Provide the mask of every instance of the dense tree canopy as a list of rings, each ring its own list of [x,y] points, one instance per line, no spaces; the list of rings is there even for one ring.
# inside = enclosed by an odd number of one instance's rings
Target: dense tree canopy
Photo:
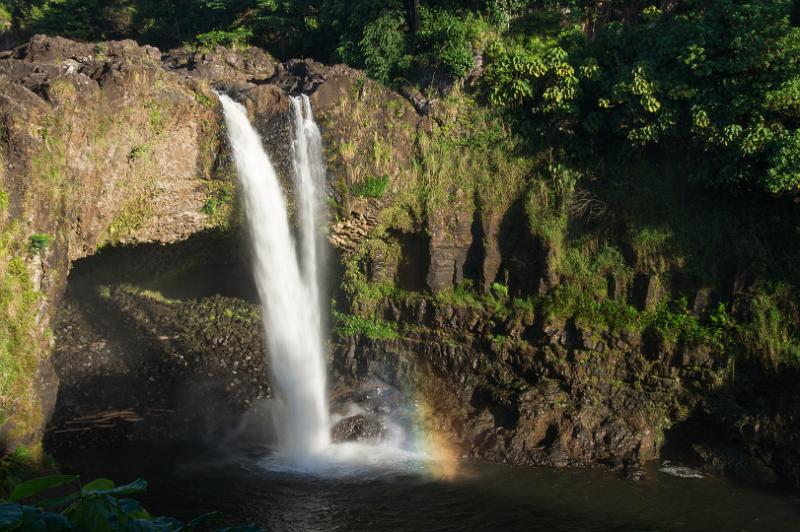
[[[388,84],[402,78],[425,87],[460,80],[482,67],[485,72],[476,90],[492,105],[509,111],[529,131],[539,132],[560,149],[582,156],[621,146],[635,150],[678,142],[694,160],[692,180],[731,190],[761,190],[776,194],[797,194],[800,187],[800,7],[792,0],[715,0],[473,0],[465,2],[442,0],[189,0],[9,0],[3,3],[13,33],[47,32],[88,40],[128,37],[165,47],[187,43],[200,46],[257,44],[280,56],[308,56],[329,62],[340,61],[365,69],[370,76]]]
[[[663,2],[665,10],[651,4],[633,15],[630,9],[620,9],[611,15],[590,10],[584,12],[583,32],[576,23],[552,37],[526,36],[508,43],[499,40],[489,48],[490,59],[487,78],[492,102],[526,108],[543,119],[557,119],[558,129],[573,136],[588,131],[594,144],[622,138],[634,148],[672,140],[688,140],[696,152],[695,178],[712,185],[764,188],[774,193],[797,192],[800,185],[798,113],[800,109],[800,30],[789,23],[792,4],[787,1],[754,2],[686,0],[682,2]]]

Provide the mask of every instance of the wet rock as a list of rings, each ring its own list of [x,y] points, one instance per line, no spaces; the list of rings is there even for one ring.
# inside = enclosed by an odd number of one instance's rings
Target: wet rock
[[[483,240],[482,283],[483,290],[488,293],[491,289],[491,285],[496,281],[502,261],[500,245],[502,215],[498,213],[493,213],[481,217]]]
[[[371,282],[387,282],[392,283],[396,280],[399,265],[398,262],[398,257],[388,252],[384,249],[376,249],[373,252],[367,265],[367,273]]]
[[[241,96],[252,120],[268,120],[287,112],[289,109],[289,100],[285,92],[273,85],[259,85],[240,92]]]
[[[377,442],[382,440],[386,433],[386,428],[378,420],[362,415],[356,415],[344,419],[340,421],[332,428],[331,435],[332,440],[337,443],[359,441],[368,441]]]
[[[550,292],[559,284],[560,278],[552,265],[556,263],[555,251],[548,246],[543,246],[540,251],[538,259],[534,264],[529,265],[529,267],[538,267],[540,273],[538,286],[536,290],[538,294],[545,294]]]
[[[695,346],[685,346],[682,351],[681,356],[681,365],[684,367],[712,367],[714,364],[714,356],[708,346],[702,345],[697,345]]]
[[[714,299],[712,289],[708,287],[702,287],[696,291],[695,295],[692,302],[692,311],[697,315],[703,315],[711,305]]]
[[[262,328],[258,305],[229,297],[213,296],[199,299],[171,300],[131,286],[112,286],[99,295],[95,285],[137,275],[140,267],[150,275],[171,271],[170,248],[155,247],[137,250],[137,261],[130,261],[124,251],[88,260],[76,269],[64,305],[57,316],[56,349],[52,360],[61,382],[58,399],[46,443],[51,448],[84,447],[99,444],[111,444],[123,440],[145,440],[204,439],[216,432],[232,431],[254,402],[270,396],[272,392],[268,380]],[[210,247],[218,251],[225,249],[219,241],[198,241],[181,245],[184,257],[201,255]],[[130,412],[138,418],[135,423],[114,413]],[[99,416],[109,422],[84,423],[80,420]],[[237,273],[237,265],[227,266],[231,273]]]
[[[421,116],[426,116],[431,113],[434,102],[423,95],[416,87],[411,84],[406,82],[401,84],[399,91],[414,107]]]
[[[297,95],[303,93],[311,93],[315,91],[317,87],[326,81],[328,72],[328,68],[321,64],[309,59],[304,60],[291,60],[277,65],[275,72],[269,81],[273,84],[279,87],[291,95]]]
[[[56,236],[45,251],[27,265],[42,295],[36,330],[30,332],[39,367],[30,378],[30,398],[26,412],[2,404],[6,421],[18,427],[5,432],[16,440],[0,443],[7,451],[21,441],[31,443],[41,435],[57,386],[49,368],[47,330],[54,312],[52,302],[60,299],[70,261],[96,252],[99,244],[134,242],[174,242],[221,223],[202,210],[209,193],[206,183],[232,178],[221,131],[222,117],[207,84],[163,71],[159,50],[127,40],[88,44],[38,34],[25,44],[0,56],[0,112],[3,116],[4,189],[9,195],[9,215],[15,220],[23,221],[24,232],[13,240],[22,246],[32,230]],[[37,163],[45,152],[46,163]],[[23,255],[21,248],[11,253]]]
[[[628,295],[630,288],[628,280],[618,275],[607,274],[608,294],[610,298],[616,301],[627,301]]]

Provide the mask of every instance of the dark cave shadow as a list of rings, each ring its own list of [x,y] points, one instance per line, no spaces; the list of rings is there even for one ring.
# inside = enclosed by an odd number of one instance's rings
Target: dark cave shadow
[[[543,246],[540,241],[531,235],[525,209],[526,197],[522,195],[514,201],[501,220],[500,231],[501,238],[499,242],[501,261],[497,276],[494,280],[508,285],[510,294],[520,296],[525,296],[538,293],[540,281],[543,274],[543,268],[546,263]]]
[[[727,477],[772,489],[781,490],[792,487],[789,482],[791,471],[783,471],[784,481],[773,470],[786,467],[800,459],[800,451],[791,440],[779,435],[786,433],[800,407],[800,389],[796,386],[800,376],[800,368],[765,367],[764,361],[740,356],[729,369],[731,377],[725,384],[712,390],[682,420],[665,431],[660,458],[705,470],[722,477]],[[773,461],[770,450],[780,450],[779,455],[793,452],[795,459],[786,464]]]
[[[67,290],[56,320],[56,345],[54,363],[62,381],[45,440],[45,447],[52,451],[75,446],[98,445],[116,441],[188,439],[206,442],[224,441],[241,429],[242,412],[232,408],[227,400],[230,393],[225,384],[236,371],[226,365],[225,357],[215,356],[213,342],[209,344],[211,365],[192,363],[198,355],[195,340],[176,333],[163,318],[169,300],[186,301],[190,309],[206,298],[221,296],[252,302],[258,301],[249,265],[250,256],[240,234],[201,233],[179,243],[132,245],[105,249],[93,256],[76,261],[69,276]],[[116,420],[105,427],[100,423],[86,431],[76,419],[99,412],[133,411],[142,419],[134,422]],[[128,285],[162,294],[154,299],[135,292],[118,292]],[[263,357],[263,347],[253,356]],[[173,313],[174,321],[182,315]]]
[[[259,302],[250,266],[251,261],[249,249],[244,232],[223,233],[205,230],[179,242],[168,244],[154,243],[126,245],[103,248],[98,253],[73,262],[67,282],[67,297],[78,295],[79,291],[94,290],[101,285],[130,283],[157,290],[167,297],[177,299],[198,299],[214,295],[239,298],[252,302]]]

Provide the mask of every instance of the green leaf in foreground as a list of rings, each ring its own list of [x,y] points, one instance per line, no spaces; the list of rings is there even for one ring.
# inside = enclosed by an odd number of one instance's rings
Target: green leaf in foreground
[[[147,482],[140,478],[130,483],[122,486],[115,487],[115,484],[110,479],[97,479],[84,486],[81,490],[81,494],[88,495],[92,494],[99,495],[112,495],[116,496],[125,495],[129,495],[143,492],[147,490]]]
[[[77,480],[78,476],[72,475],[53,475],[51,476],[42,477],[23,482],[15,487],[9,497],[10,502],[16,502],[26,498],[30,497],[48,489],[54,488],[73,481]]]
[[[23,511],[21,506],[13,503],[0,504],[0,529],[5,530],[22,523]]]

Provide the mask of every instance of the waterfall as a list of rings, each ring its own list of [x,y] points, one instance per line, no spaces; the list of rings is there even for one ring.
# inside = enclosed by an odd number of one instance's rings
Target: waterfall
[[[290,228],[286,205],[277,176],[258,134],[249,121],[244,107],[224,95],[220,95],[229,137],[239,177],[253,255],[253,272],[261,302],[274,386],[279,394],[278,431],[279,452],[293,461],[303,463],[323,453],[330,445],[330,428],[326,386],[326,376],[319,266],[322,255],[317,226],[324,204],[322,197],[325,175],[319,131],[313,119],[309,99],[305,96],[291,99],[295,122],[293,153],[299,246],[295,244]]]
[[[317,228],[317,215],[324,206],[322,194],[325,186],[326,173],[322,149],[321,135],[313,116],[310,100],[306,94],[291,99],[295,123],[295,134],[293,142],[293,161],[297,208],[300,225],[302,246],[301,250],[302,258],[301,265],[307,283],[314,291],[313,296],[318,301],[318,305],[322,305],[319,292],[320,273],[317,268],[324,262],[321,255],[323,249],[319,242]]]

